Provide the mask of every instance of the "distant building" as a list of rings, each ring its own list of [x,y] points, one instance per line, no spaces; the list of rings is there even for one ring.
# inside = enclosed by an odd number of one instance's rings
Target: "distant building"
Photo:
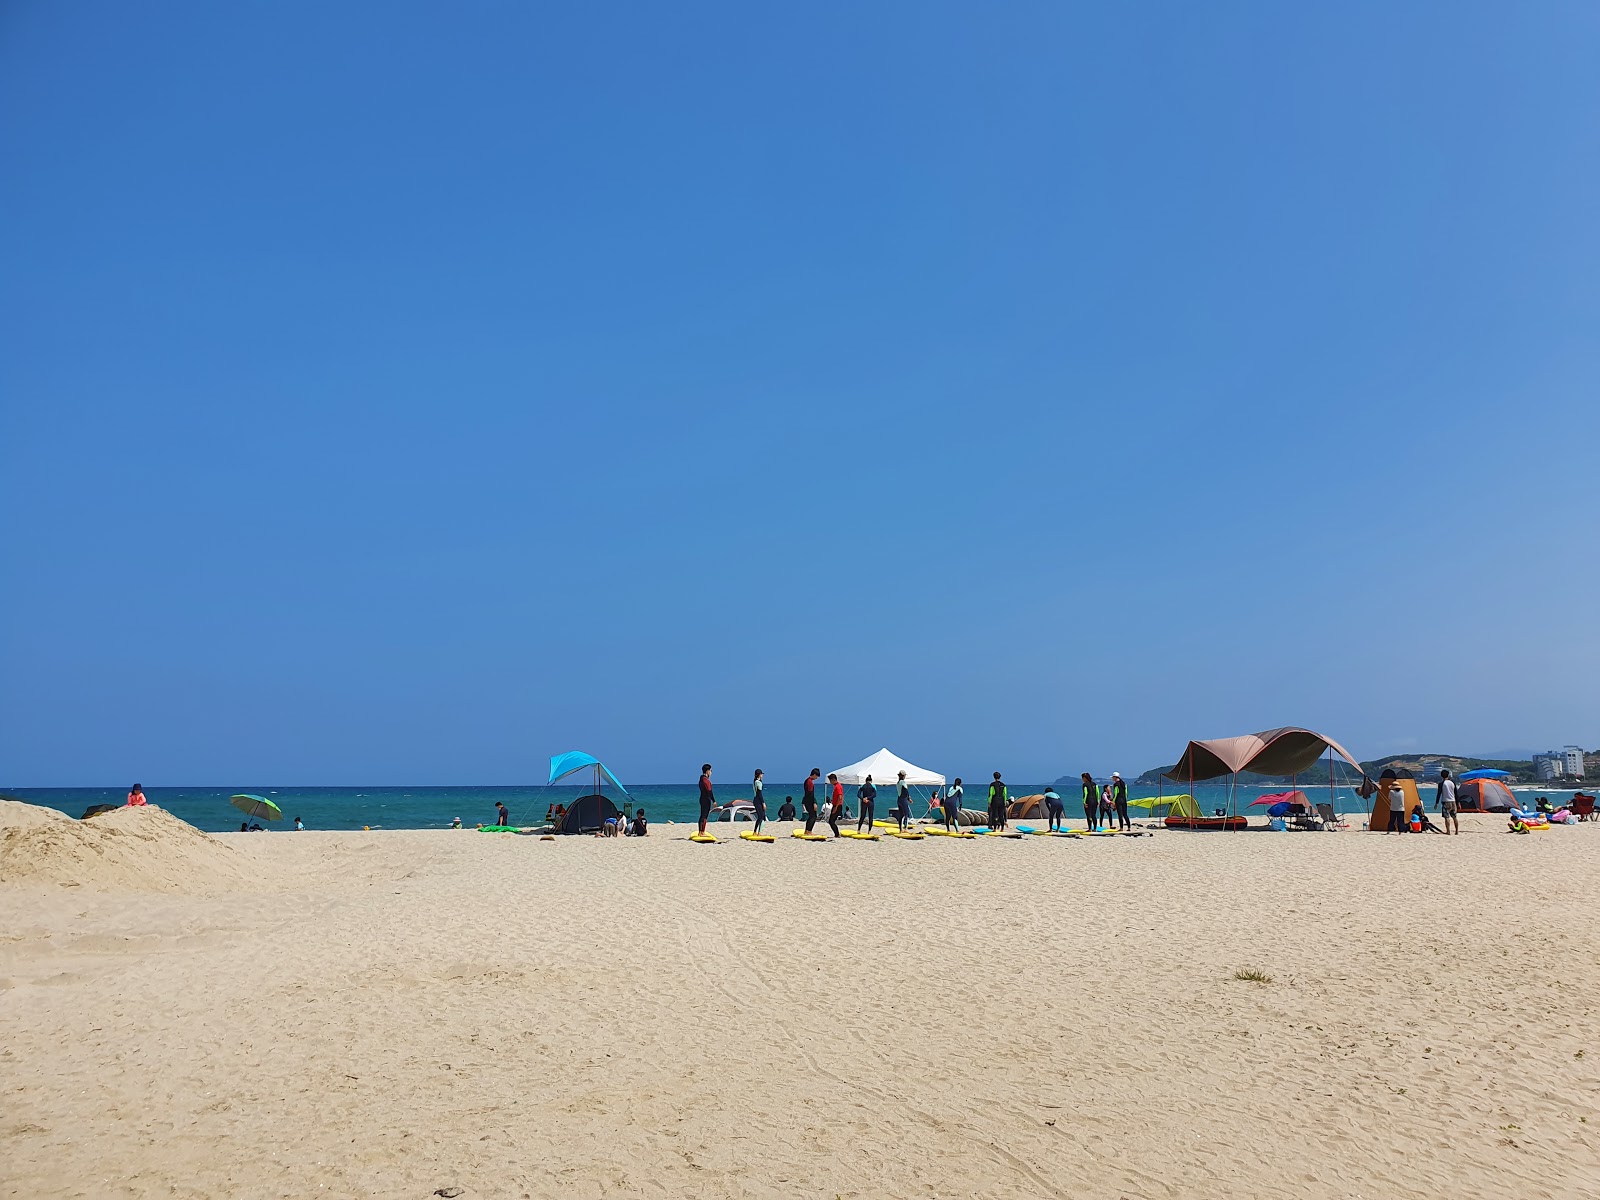
[[[1581,779],[1584,775],[1584,750],[1580,747],[1573,745],[1566,745],[1563,750],[1563,773],[1568,776]]]
[[[1557,779],[1563,772],[1565,764],[1565,758],[1563,753],[1553,751],[1547,753],[1535,754],[1532,761],[1537,779],[1541,782],[1547,782]]]

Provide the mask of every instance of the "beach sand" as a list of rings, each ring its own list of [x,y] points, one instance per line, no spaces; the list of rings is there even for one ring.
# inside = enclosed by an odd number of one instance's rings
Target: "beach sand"
[[[1600,1192],[1600,922],[1594,913],[1600,824],[1510,837],[1497,817],[1467,817],[1468,836],[1189,834],[1083,841],[1044,838],[855,842],[691,845],[684,825],[625,842],[424,831],[239,835],[147,845],[148,877],[73,844],[75,878],[18,864],[55,853],[9,831],[0,880],[0,1194],[33,1197],[420,1197],[458,1186],[464,1197],[732,1196],[1417,1197],[1592,1196]]]

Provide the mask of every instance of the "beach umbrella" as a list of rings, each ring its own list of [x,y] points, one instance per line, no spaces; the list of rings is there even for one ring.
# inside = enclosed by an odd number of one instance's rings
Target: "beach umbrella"
[[[230,803],[250,818],[273,821],[282,820],[282,812],[275,803],[263,797],[249,794],[237,794],[230,797]]]
[[[1464,772],[1457,777],[1459,782],[1466,782],[1478,779],[1502,780],[1510,777],[1509,772],[1499,769],[1483,768]]]

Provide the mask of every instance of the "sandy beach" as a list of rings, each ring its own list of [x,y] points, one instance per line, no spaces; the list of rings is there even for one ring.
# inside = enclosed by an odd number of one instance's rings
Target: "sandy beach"
[[[691,845],[683,825],[624,842],[424,831],[201,836],[162,813],[112,813],[118,831],[94,844],[8,804],[0,884],[0,1181],[7,1197],[425,1196],[456,1187],[465,1198],[565,1196],[1581,1197],[1600,1192],[1600,924],[1592,915],[1600,825],[1508,837],[1499,817],[1467,817],[1465,837],[1158,833],[1141,839],[1003,839]]]

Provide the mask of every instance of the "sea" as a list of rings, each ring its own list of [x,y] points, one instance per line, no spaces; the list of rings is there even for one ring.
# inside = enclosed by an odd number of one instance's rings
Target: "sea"
[[[196,827],[211,832],[238,831],[242,814],[230,804],[230,796],[241,793],[265,796],[278,806],[284,817],[267,828],[292,830],[296,816],[311,830],[413,829],[449,828],[457,817],[465,827],[497,823],[496,802],[506,804],[512,825],[538,825],[552,805],[565,804],[592,789],[560,786],[436,786],[280,787],[248,783],[226,786],[144,788],[149,800]],[[698,815],[697,780],[681,784],[632,785],[624,797],[607,785],[606,791],[620,806],[644,807],[652,824],[696,822]],[[127,786],[100,788],[0,788],[3,797],[49,806],[78,818],[95,805],[125,803]],[[1240,785],[1231,792],[1226,782],[1197,784],[1196,799],[1202,812],[1231,811],[1265,818],[1265,807],[1250,807],[1260,795],[1287,790],[1281,785]],[[785,796],[793,796],[798,810],[801,784],[767,783],[769,817],[775,818]],[[1332,790],[1336,812],[1365,814],[1370,806],[1349,787]],[[1574,791],[1517,787],[1517,794],[1548,796],[1558,808]],[[749,797],[748,783],[740,787],[718,786],[719,803]],[[1012,797],[1043,792],[1046,783],[1007,783]],[[914,816],[921,817],[928,808],[928,791],[915,788]],[[984,792],[975,786],[967,790],[966,807],[984,807]],[[1328,787],[1303,787],[1314,804],[1327,801]],[[1062,792],[1069,817],[1079,810],[1076,789]],[[1156,789],[1130,786],[1130,798],[1156,794]],[[891,804],[886,788],[880,789],[879,813]],[[1431,809],[1431,785],[1424,784],[1421,790]],[[854,808],[854,788],[847,789],[847,803]],[[1169,787],[1166,794],[1185,789]]]

